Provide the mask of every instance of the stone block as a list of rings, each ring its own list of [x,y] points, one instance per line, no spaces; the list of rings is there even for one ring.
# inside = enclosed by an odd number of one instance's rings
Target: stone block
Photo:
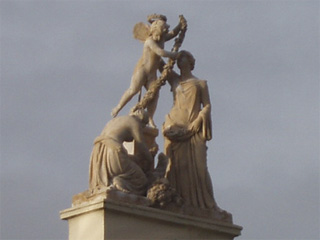
[[[133,204],[106,199],[99,199],[99,200],[80,204],[60,212],[61,219],[68,221],[69,227],[69,240],[100,240],[123,239],[192,239],[233,239],[241,233],[242,227],[229,223],[217,221],[210,219],[200,218],[153,208],[143,205]]]

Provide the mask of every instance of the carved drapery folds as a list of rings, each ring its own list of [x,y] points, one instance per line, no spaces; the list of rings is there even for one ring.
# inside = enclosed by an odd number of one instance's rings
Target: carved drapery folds
[[[89,174],[89,189],[85,192],[74,197],[74,204],[79,204],[83,201],[88,201],[102,196],[142,203],[152,207],[192,215],[210,217],[224,221],[232,221],[230,214],[220,209],[214,198],[211,180],[207,165],[207,141],[212,139],[211,105],[207,82],[193,75],[192,71],[195,65],[195,60],[191,53],[186,51],[179,51],[185,37],[187,29],[187,20],[180,14],[178,25],[170,31],[166,16],[158,14],[152,14],[147,17],[148,24],[140,22],[134,26],[133,34],[135,38],[143,42],[143,55],[139,60],[132,76],[131,85],[121,98],[119,103],[112,111],[112,118],[107,124],[99,136],[95,139],[90,161]],[[155,158],[158,152],[158,146],[156,141],[159,131],[154,122],[153,116],[156,109],[160,88],[168,82],[170,84],[174,100],[172,108],[165,118],[162,130],[165,142],[163,152],[159,153],[157,167],[154,166]],[[142,87],[147,88],[145,94],[126,116],[117,116],[119,112],[132,98],[136,94],[141,91]],[[171,51],[164,50],[164,43],[175,38]],[[180,73],[173,72],[173,66],[177,62]],[[157,70],[161,73],[157,79]],[[168,58],[167,62],[161,58]]]

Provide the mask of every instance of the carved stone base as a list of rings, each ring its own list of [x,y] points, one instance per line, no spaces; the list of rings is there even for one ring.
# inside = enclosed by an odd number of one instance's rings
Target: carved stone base
[[[203,218],[195,217],[153,208],[147,206],[148,202],[141,197],[136,198],[134,196],[124,194],[123,198],[127,198],[129,202],[111,200],[120,196],[112,196],[110,192],[106,200],[106,194],[97,195],[94,199],[86,201],[81,201],[69,208],[60,212],[61,219],[68,220],[69,228],[69,240],[86,240],[133,239],[233,239],[241,233],[242,227],[226,222]]]
[[[135,205],[150,206],[151,203],[149,199],[145,197],[136,195],[135,194],[125,193],[112,188],[108,188],[106,189],[101,191],[97,193],[97,192],[93,194],[88,190],[84,192],[74,195],[72,199],[72,207],[78,207],[84,205],[86,205],[100,201],[107,200],[111,200],[117,202],[127,203]]]

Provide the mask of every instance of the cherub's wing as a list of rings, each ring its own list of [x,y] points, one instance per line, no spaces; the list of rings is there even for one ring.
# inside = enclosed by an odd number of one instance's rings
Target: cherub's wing
[[[134,38],[144,42],[147,38],[148,37],[150,32],[150,28],[149,25],[146,24],[142,22],[138,22],[140,23],[135,24],[133,31],[133,34]]]

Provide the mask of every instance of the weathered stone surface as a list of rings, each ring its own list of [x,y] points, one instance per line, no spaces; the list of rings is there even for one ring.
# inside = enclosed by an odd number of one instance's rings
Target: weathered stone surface
[[[141,110],[129,115],[117,117],[109,121],[99,136],[95,139],[93,149],[91,154],[89,172],[89,191],[92,193],[99,193],[105,191],[110,188],[114,188],[124,192],[129,192],[138,195],[143,195],[147,192],[148,180],[147,176],[154,168],[154,160],[145,140],[144,141],[143,129],[148,120],[147,114],[142,110]],[[133,140],[138,151],[134,155],[130,155],[122,143]]]
[[[161,65],[161,57],[176,58],[178,53],[164,50],[164,46],[165,42],[170,40],[177,36],[181,30],[183,18],[180,17],[180,23],[170,32],[166,17],[162,15],[150,15],[148,18],[151,25],[140,23],[136,24],[134,28],[134,37],[144,42],[143,53],[137,63],[132,76],[130,86],[121,98],[118,105],[113,109],[111,114],[113,117],[117,116],[118,112],[131,100],[133,96],[140,92],[143,86],[148,90],[157,79],[157,71]],[[157,92],[149,102],[148,100],[147,106],[149,117],[149,126],[156,127],[153,118],[156,109],[159,96]]]
[[[70,208],[60,212],[61,219],[69,221],[69,240],[100,240],[123,239],[207,239],[234,239],[234,237],[239,236],[242,228],[238,226],[228,223],[183,215],[135,204],[121,203],[111,200],[101,200]]]
[[[90,159],[89,174],[89,189],[72,197],[72,208],[61,211],[61,218],[69,222],[69,239],[88,239],[92,240],[109,239],[231,239],[240,234],[242,228],[233,224],[232,215],[226,211],[219,208],[215,200],[210,176],[207,166],[207,141],[212,139],[211,104],[207,82],[192,75],[196,60],[189,51],[178,51],[183,41],[187,28],[187,21],[181,14],[179,24],[169,33],[166,16],[154,14],[148,17],[149,25],[140,22],[134,26],[134,37],[144,42],[143,53],[135,68],[129,89],[124,93],[119,103],[112,111],[112,118],[95,140]],[[162,133],[165,139],[164,150],[158,156],[158,164],[155,168],[155,159],[159,149],[156,141],[159,131],[155,125],[153,117],[156,109],[160,88],[166,81],[170,84],[174,99],[172,108],[165,118]],[[116,116],[119,112],[143,86],[148,90],[127,116]],[[178,35],[171,52],[164,51],[164,43]],[[180,74],[172,71],[176,59]],[[160,57],[169,57],[168,64]],[[161,76],[157,78],[157,70],[161,71]]]

